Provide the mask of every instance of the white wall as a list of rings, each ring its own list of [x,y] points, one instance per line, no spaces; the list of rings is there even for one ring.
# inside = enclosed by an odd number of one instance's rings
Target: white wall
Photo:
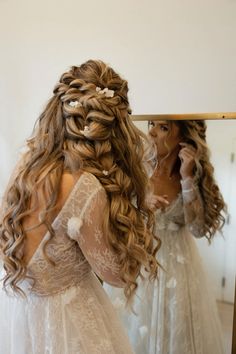
[[[131,104],[135,114],[154,113],[172,113],[215,111],[236,111],[235,93],[236,89],[236,23],[235,19],[236,7],[236,0],[150,0],[146,1],[136,0],[92,0],[88,1],[74,0],[40,0],[0,0],[0,41],[1,45],[0,66],[0,179],[0,194],[6,182],[10,169],[16,160],[16,151],[30,133],[34,122],[52,91],[53,87],[61,73],[71,65],[79,64],[90,58],[100,58],[109,63],[129,80]]]
[[[215,170],[215,177],[228,208],[228,211],[232,218],[228,224],[226,223],[223,229],[223,236],[217,233],[210,247],[205,239],[198,240],[196,241],[206,269],[210,275],[211,280],[217,299],[223,300],[229,302],[234,302],[234,287],[236,267],[236,240],[235,236],[236,230],[236,203],[235,205],[236,191],[235,185],[236,177],[236,161],[231,162],[231,152],[236,152],[236,145],[234,148],[233,143],[236,139],[236,121],[207,121],[207,140],[211,153],[211,160]],[[221,286],[222,276],[226,279],[224,288]]]
[[[0,139],[0,196],[3,190],[20,147],[25,139],[31,132],[34,123],[49,96],[60,74],[70,66],[79,64],[90,58],[99,58],[109,63],[129,81],[131,105],[134,114],[236,111],[236,62],[236,0],[230,0],[141,0],[89,0],[46,0],[0,0]],[[210,259],[209,268],[212,274],[216,274],[213,261],[207,249],[200,246],[202,254]],[[227,143],[227,130],[220,138],[218,147]],[[220,152],[217,156],[219,168],[224,162],[225,157]],[[221,240],[212,247],[219,249]]]

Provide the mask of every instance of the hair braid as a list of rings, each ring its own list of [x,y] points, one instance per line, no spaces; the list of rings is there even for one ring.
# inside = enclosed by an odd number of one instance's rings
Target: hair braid
[[[7,274],[4,280],[5,288],[9,286],[16,291],[20,291],[18,284],[26,275],[26,270],[22,255],[18,251],[23,249],[25,237],[25,231],[22,227],[22,220],[34,210],[31,206],[33,199],[37,205],[36,187],[41,185],[45,204],[45,208],[41,214],[41,223],[47,226],[51,239],[55,236],[50,221],[49,214],[56,205],[59,187],[64,169],[75,173],[78,169],[92,173],[97,177],[107,193],[108,199],[108,206],[104,213],[104,227],[107,231],[107,242],[115,251],[119,258],[121,266],[121,275],[126,284],[125,293],[129,300],[132,296],[137,286],[136,278],[141,272],[141,267],[145,266],[150,272],[151,278],[156,276],[158,264],[155,255],[160,244],[159,240],[153,235],[153,215],[145,202],[145,193],[148,183],[148,178],[141,163],[143,155],[143,134],[134,126],[129,117],[130,109],[127,95],[128,91],[128,84],[115,71],[102,62],[90,60],[79,67],[74,66],[67,72],[63,74],[53,91],[54,95],[49,101],[45,109],[39,118],[32,138],[28,140],[28,151],[25,155],[21,166],[6,195],[6,208],[3,219],[0,224],[0,241],[4,264]],[[47,257],[45,244],[45,257]],[[157,240],[157,246],[153,243]]]

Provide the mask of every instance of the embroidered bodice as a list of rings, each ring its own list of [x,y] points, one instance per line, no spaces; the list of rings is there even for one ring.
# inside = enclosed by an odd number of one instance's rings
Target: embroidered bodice
[[[198,238],[204,236],[204,207],[201,195],[198,187],[191,180],[187,180],[184,187],[177,197],[170,205],[163,210],[157,209],[155,213],[156,217],[156,231],[166,230],[176,232],[182,227],[186,226],[193,235]],[[183,182],[181,187],[183,188]],[[186,190],[189,193],[185,193]]]
[[[122,287],[123,285],[119,277],[119,266],[116,256],[110,248],[106,245],[104,232],[102,228],[103,214],[107,201],[106,192],[98,180],[90,173],[84,172],[77,182],[61,210],[54,221],[52,225],[55,231],[55,235],[49,242],[46,247],[46,254],[56,265],[51,264],[43,255],[43,246],[49,237],[49,233],[46,234],[29,263],[27,275],[33,278],[34,282],[30,279],[26,279],[21,283],[21,287],[27,292],[29,291],[41,296],[50,295],[60,292],[71,286],[76,285],[93,270],[100,278],[113,285]]]

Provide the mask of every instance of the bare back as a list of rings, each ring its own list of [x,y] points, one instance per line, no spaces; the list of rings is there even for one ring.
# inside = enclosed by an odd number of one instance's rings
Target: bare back
[[[45,204],[40,196],[40,189],[37,194],[38,200],[38,205],[34,212],[33,212],[23,220],[22,227],[23,225],[24,230],[31,229],[31,230],[26,231],[26,239],[24,247],[24,263],[27,265],[30,261],[48,230],[45,224],[35,226],[39,224],[39,218],[40,212],[44,210]],[[75,176],[69,173],[64,173],[62,176],[58,198],[55,209],[49,214],[49,219],[51,224],[55,218],[62,208],[64,204],[71,192],[77,180],[81,174],[81,172]],[[31,205],[34,206],[34,200],[31,200]]]

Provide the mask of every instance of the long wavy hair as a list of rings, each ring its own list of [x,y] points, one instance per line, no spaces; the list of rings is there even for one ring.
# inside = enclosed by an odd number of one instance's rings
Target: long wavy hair
[[[227,211],[227,208],[222,195],[214,177],[214,168],[210,160],[210,152],[206,140],[206,122],[203,120],[182,120],[178,121],[167,121],[170,129],[168,134],[171,134],[171,130],[174,124],[179,127],[182,141],[192,145],[196,150],[195,162],[196,166],[194,172],[194,176],[197,182],[204,204],[204,235],[208,240],[210,242],[212,238],[216,233],[216,232],[221,230],[225,223],[225,215]],[[180,167],[180,160],[176,162]]]
[[[108,230],[107,242],[116,253],[120,263],[120,275],[125,284],[124,292],[129,301],[137,288],[137,278],[141,273],[142,266],[148,270],[151,278],[155,278],[157,274],[158,263],[156,259],[156,253],[160,245],[158,238],[153,234],[154,216],[144,200],[148,183],[148,178],[142,165],[144,136],[133,124],[129,116],[131,112],[127,95],[128,91],[128,85],[113,69],[100,61],[90,60],[80,66],[74,66],[67,72],[63,74],[54,89],[52,97],[36,123],[32,136],[27,142],[28,150],[23,157],[22,162],[5,195],[3,215],[0,221],[0,235],[1,255],[6,273],[3,283],[5,290],[9,287],[17,292],[22,292],[19,282],[27,277],[27,268],[24,262],[24,246],[26,235],[21,222],[34,211],[31,201],[38,198],[37,187],[40,185],[46,207],[40,214],[40,225],[45,223],[50,235],[48,242],[56,235],[50,223],[49,213],[56,207],[62,175],[65,170],[73,173],[79,170],[91,173],[100,181],[108,196],[108,206],[104,214],[104,227]],[[54,263],[47,255],[45,243],[44,254],[50,263]],[[109,175],[104,175],[103,170],[109,171]]]

